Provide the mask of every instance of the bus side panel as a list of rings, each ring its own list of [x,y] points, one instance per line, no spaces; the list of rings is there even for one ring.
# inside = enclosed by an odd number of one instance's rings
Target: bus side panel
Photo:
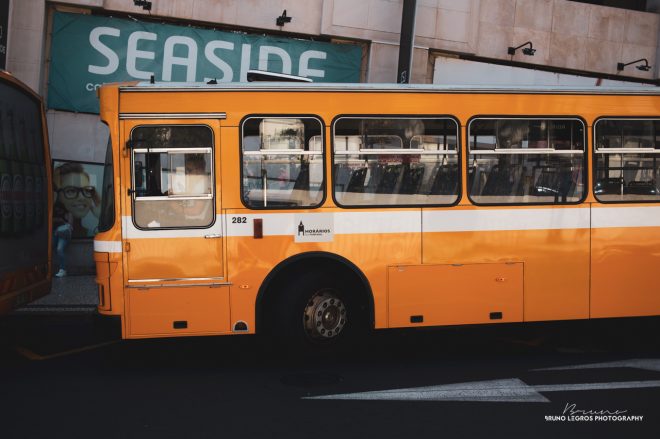
[[[117,86],[100,88],[101,118],[108,125],[112,150],[113,193],[114,201],[114,222],[108,230],[97,233],[94,240],[94,245],[97,276],[96,281],[104,298],[99,298],[98,313],[105,315],[124,315],[124,287],[123,246],[121,226],[122,207],[120,194],[127,189],[122,184],[121,176],[122,142],[120,142],[120,124],[117,112],[117,107],[119,98]],[[122,325],[122,334],[124,330]]]
[[[387,266],[393,263],[408,264],[420,264],[421,233],[361,233],[360,228],[378,228],[380,215],[373,215],[372,224],[351,224],[352,220],[361,220],[362,216],[358,211],[338,213],[338,209],[318,209],[319,214],[334,212],[334,222],[335,232],[331,242],[296,242],[294,232],[296,228],[296,215],[307,215],[303,212],[259,212],[243,209],[226,210],[227,226],[227,251],[229,279],[235,287],[231,289],[232,326],[239,321],[247,322],[251,331],[254,326],[256,299],[261,284],[274,267],[291,256],[309,252],[326,252],[344,257],[360,269],[369,282],[373,294],[375,310],[375,327],[380,328],[387,327]],[[262,219],[264,237],[258,240],[253,237],[253,219]],[[416,223],[419,228],[419,210],[403,211],[417,218]],[[233,217],[245,218],[245,223],[232,222]],[[389,219],[382,216],[384,223]],[[393,211],[388,217],[395,216]],[[295,282],[295,276],[290,282]]]
[[[137,287],[129,288],[127,293],[129,314],[127,324],[127,338],[134,338],[185,335],[201,335],[225,333],[229,332],[229,290],[227,286],[217,288],[205,287],[180,287]]]
[[[424,264],[456,264],[524,262],[524,321],[535,321],[589,318],[589,228],[578,229],[461,231],[457,232],[424,232],[423,251]],[[492,223],[484,222],[480,227],[484,228],[492,227]],[[473,225],[462,223],[455,226],[468,228]],[[430,227],[425,215],[424,227]]]
[[[495,322],[520,322],[523,318],[523,263],[491,264],[401,266],[389,267],[388,272],[390,327],[425,326],[472,324]]]
[[[241,183],[240,179],[242,163],[241,165],[239,142],[239,129],[235,126],[227,126],[223,123],[220,129],[220,150],[216,159],[216,163],[222,179],[221,194],[222,204],[225,208],[242,207],[240,187]]]
[[[129,279],[160,279],[183,278],[205,278],[212,274],[222,274],[222,249],[218,239],[168,238],[162,238],[130,239],[130,252],[127,256],[130,264],[129,271]],[[176,258],[168,257],[175,254]]]
[[[613,207],[593,206],[594,227],[592,234],[592,275],[591,318],[660,315],[660,284],[658,280],[658,271],[660,267],[660,227],[649,226],[660,221],[660,208],[656,206],[636,207]]]

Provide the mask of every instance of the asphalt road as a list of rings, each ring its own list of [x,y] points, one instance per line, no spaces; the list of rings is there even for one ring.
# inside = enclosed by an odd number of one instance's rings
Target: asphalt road
[[[0,320],[0,438],[320,438],[421,438],[546,437],[551,438],[660,437],[660,321],[653,319],[448,329],[428,331],[381,331],[350,353],[339,355],[283,355],[266,340],[255,336],[213,337],[121,341],[88,314],[12,315]]]

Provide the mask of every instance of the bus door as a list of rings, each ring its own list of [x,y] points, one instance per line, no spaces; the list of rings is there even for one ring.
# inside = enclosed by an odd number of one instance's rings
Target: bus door
[[[229,290],[225,277],[223,254],[224,225],[221,219],[220,180],[218,161],[220,154],[220,124],[218,120],[160,120],[126,120],[122,123],[126,148],[123,155],[122,180],[124,197],[122,223],[127,280],[127,314],[126,331],[129,337],[168,335],[178,333],[207,334],[229,332]]]

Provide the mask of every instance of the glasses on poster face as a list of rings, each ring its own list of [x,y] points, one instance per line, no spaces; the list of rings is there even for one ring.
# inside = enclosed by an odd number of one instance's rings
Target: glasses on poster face
[[[95,192],[95,188],[93,186],[77,187],[71,186],[67,186],[60,189],[58,189],[58,193],[62,193],[65,199],[73,199],[77,198],[79,193],[86,198],[92,198]]]

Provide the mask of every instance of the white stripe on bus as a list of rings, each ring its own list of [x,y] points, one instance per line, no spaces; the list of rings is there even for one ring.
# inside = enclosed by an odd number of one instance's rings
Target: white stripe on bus
[[[239,213],[227,215],[217,215],[216,222],[212,228],[202,229],[141,230],[134,226],[130,216],[122,217],[124,225],[124,239],[139,238],[171,238],[202,237],[215,234],[230,237],[247,237],[253,235],[253,219],[263,219],[263,236],[293,236],[297,229],[296,219],[315,215],[332,213],[334,217],[334,235],[359,234],[378,234],[436,232],[464,232],[550,230],[604,228],[660,227],[660,206],[646,207],[600,207],[596,208],[582,207],[563,207],[520,209],[421,210],[366,212],[351,211],[335,212],[319,211],[308,213]],[[226,234],[222,234],[224,221],[227,221]]]
[[[334,234],[340,235],[353,234],[376,234],[409,233],[432,232],[460,232],[550,230],[575,229],[604,228],[660,227],[660,206],[645,206],[644,207],[552,208],[518,209],[433,210],[362,212],[334,212]],[[253,219],[263,219],[263,236],[294,236],[296,229],[296,217],[328,212],[319,211],[311,213],[255,213],[245,214],[217,215],[214,227],[203,229],[141,230],[134,227],[130,216],[122,217],[124,228],[124,239],[145,238],[173,238],[202,237],[215,234],[231,237],[242,237],[253,236]],[[123,252],[121,241],[103,241],[95,240],[94,251],[117,253]],[[223,223],[227,220],[227,235],[222,235]],[[245,222],[232,223],[233,218],[245,218]]]
[[[393,211],[371,212],[341,212],[335,213],[335,234],[377,234],[400,233],[420,233],[422,228],[422,213],[420,209],[416,211]]]
[[[643,207],[601,207],[592,209],[592,228],[610,228],[649,227],[660,227],[660,206],[645,206]]]
[[[206,235],[223,235],[223,215],[216,215],[216,220],[212,227],[206,228],[195,228],[161,229],[145,230],[136,228],[130,216],[122,216],[123,226],[123,239],[148,238],[175,238],[198,237],[202,237]]]
[[[333,214],[334,234],[377,234],[400,233],[421,233],[421,211],[416,211],[352,212],[329,212],[319,211],[318,214]],[[298,226],[296,219],[302,217],[308,217],[317,213],[304,213],[276,213],[260,214],[256,213],[246,214],[233,214],[227,215],[227,236],[236,237],[253,236],[253,219],[263,219],[263,236],[294,235]],[[244,218],[246,222],[233,222],[235,218]]]
[[[457,210],[437,211],[423,211],[423,232],[461,232],[484,231],[542,230],[575,229],[588,229],[590,225],[590,208],[543,208],[539,209]]]
[[[94,240],[94,248],[93,246],[95,252],[114,253],[122,253],[122,241],[108,241]]]

